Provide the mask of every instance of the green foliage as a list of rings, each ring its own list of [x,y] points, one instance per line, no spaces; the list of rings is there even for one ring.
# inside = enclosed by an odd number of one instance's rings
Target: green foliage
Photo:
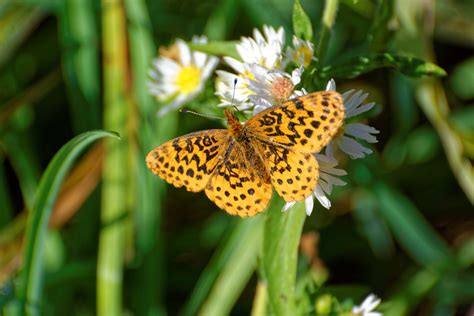
[[[39,312],[38,306],[40,302],[42,294],[43,254],[44,241],[47,228],[52,209],[62,183],[74,161],[79,156],[86,146],[98,139],[106,137],[111,137],[120,138],[117,133],[101,131],[95,131],[91,132],[87,132],[77,136],[61,148],[50,163],[39,183],[31,213],[27,226],[26,233],[25,253],[21,281],[19,287],[19,299],[22,301],[21,314],[37,315]]]
[[[294,0],[245,1],[229,0],[201,1],[92,0],[4,0],[0,6],[0,240],[0,314],[89,315],[328,315],[348,314],[371,292],[383,299],[377,310],[387,315],[409,315],[420,311],[435,315],[467,314],[474,299],[474,239],[472,235],[474,192],[473,42],[472,38],[474,5],[467,1],[382,0]],[[143,162],[149,150],[179,135],[209,128],[221,128],[223,124],[175,111],[157,118],[158,102],[148,91],[149,71],[160,47],[172,45],[177,37],[185,40],[191,49],[222,58],[226,55],[242,61],[236,46],[241,36],[252,37],[252,30],[265,24],[284,28],[286,45],[290,46],[293,35],[314,44],[314,57],[306,67],[297,89],[323,90],[331,78],[336,80],[338,91],[363,90],[369,93],[366,102],[376,102],[374,109],[345,123],[367,123],[380,130],[377,143],[361,143],[374,152],[363,159],[352,160],[336,149],[337,167],[348,171],[346,176],[334,175],[348,184],[332,188],[330,210],[323,209],[316,198],[312,216],[305,216],[305,203],[298,203],[286,212],[280,212],[284,202],[275,195],[268,211],[250,219],[231,218],[203,196],[175,189],[151,173]],[[215,93],[216,80],[211,78],[200,95],[183,105],[200,113],[222,116]],[[119,132],[122,140],[106,139],[97,152],[87,145],[103,137],[117,138]],[[205,44],[191,44],[191,36],[205,34],[210,41]],[[217,69],[231,71],[229,65],[221,62]],[[284,70],[290,73],[298,65],[290,64]]]
[[[294,32],[297,37],[302,38],[306,40],[311,41],[313,36],[313,30],[310,18],[308,16],[304,11],[299,0],[296,0],[294,5],[293,12],[293,28]]]

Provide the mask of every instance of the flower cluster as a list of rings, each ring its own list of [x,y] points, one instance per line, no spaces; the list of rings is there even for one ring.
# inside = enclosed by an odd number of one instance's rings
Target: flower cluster
[[[228,56],[222,58],[231,71],[218,70],[215,86],[220,107],[234,106],[240,110],[255,114],[272,106],[291,98],[303,95],[307,93],[303,87],[299,87],[304,70],[315,60],[313,43],[294,37],[291,45],[285,46],[285,34],[283,28],[274,29],[268,26],[263,26],[263,32],[255,29],[252,37],[242,37],[236,48],[239,59]],[[160,56],[155,61],[150,73],[149,92],[165,105],[158,111],[160,115],[177,108],[192,99],[203,90],[204,84],[217,64],[217,59],[200,52],[192,52],[183,40],[177,40],[174,46],[160,52]],[[329,209],[331,205],[329,197],[334,186],[341,186],[347,184],[338,177],[346,175],[345,171],[337,168],[336,150],[344,153],[353,159],[362,158],[373,151],[359,143],[359,139],[369,143],[375,143],[378,130],[362,123],[345,123],[336,136],[323,152],[316,154],[316,158],[319,163],[319,182],[312,195],[305,200],[306,214],[311,215],[315,197],[323,207]],[[349,119],[373,109],[374,103],[363,104],[368,95],[362,91],[351,90],[342,94],[346,108],[345,119]],[[336,90],[335,82],[330,80],[325,90]],[[284,206],[283,211],[289,210],[296,202],[290,202]],[[206,43],[206,38],[195,38],[193,42]]]

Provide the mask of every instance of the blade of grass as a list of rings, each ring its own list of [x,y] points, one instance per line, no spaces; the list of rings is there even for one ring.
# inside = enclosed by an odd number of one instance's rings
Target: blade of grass
[[[400,243],[407,252],[420,264],[427,266],[433,266],[437,264],[441,266],[448,264],[452,261],[451,254],[448,246],[435,232],[426,222],[412,203],[408,199],[393,188],[382,182],[378,182],[371,187],[370,191],[374,192],[378,200],[379,208]]]
[[[257,262],[258,253],[260,249],[261,244],[264,216],[260,215],[250,219],[244,220],[251,223],[245,224],[247,231],[239,240],[233,251],[215,282],[207,300],[204,303],[198,315],[228,315],[239,296],[255,270]]]
[[[21,314],[35,315],[39,314],[38,306],[41,302],[42,284],[43,243],[52,209],[62,183],[72,165],[75,160],[89,144],[100,138],[109,137],[119,138],[118,134],[104,131],[93,131],[78,135],[61,148],[51,161],[41,179],[36,195],[32,211],[27,223],[26,238],[26,242],[24,250],[24,263],[19,285],[19,297],[22,302]]]
[[[287,212],[281,212],[281,207],[273,207],[268,210],[264,231],[262,255],[262,264],[264,277],[268,285],[268,299],[271,308],[271,312],[276,315],[294,315],[296,311],[295,304],[295,290],[297,263],[298,247],[303,226],[306,216],[304,203],[297,203],[292,209]]]

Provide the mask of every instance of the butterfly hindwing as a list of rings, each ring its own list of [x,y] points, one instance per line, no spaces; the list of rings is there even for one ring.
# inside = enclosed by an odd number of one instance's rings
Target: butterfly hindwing
[[[276,191],[287,202],[296,201],[300,201],[311,195],[317,183],[319,173],[317,161],[313,154],[300,152],[277,145],[254,139],[252,143],[256,150],[261,156],[266,169],[270,176],[272,184]]]
[[[282,145],[293,150],[310,153],[316,153],[326,146],[339,129],[342,124],[344,116],[344,107],[342,97],[340,94],[334,91],[321,91],[292,99],[263,111],[248,120],[245,125],[249,133],[265,141]]]
[[[211,201],[215,202],[216,205],[230,214],[243,217],[252,216],[266,209],[271,198],[272,194],[272,188],[269,180],[262,177],[247,159],[246,150],[234,141],[232,141],[227,150],[224,160],[217,168],[210,180],[205,190],[206,194]]]
[[[151,171],[169,183],[177,187],[185,186],[188,191],[197,192],[204,189],[221,158],[220,153],[225,151],[225,147],[228,145],[229,135],[227,130],[209,130],[188,134],[169,141],[154,149],[147,155],[146,160],[147,166]]]

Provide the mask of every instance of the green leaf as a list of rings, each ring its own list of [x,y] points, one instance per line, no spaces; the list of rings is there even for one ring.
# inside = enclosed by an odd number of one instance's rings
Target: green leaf
[[[296,310],[295,303],[295,285],[296,279],[298,247],[303,226],[306,216],[304,203],[297,203],[293,208],[286,212],[281,212],[279,207],[270,208],[267,212],[267,216],[264,231],[262,258],[263,273],[268,285],[269,302],[271,307],[272,312],[276,315],[294,315]]]
[[[357,56],[339,64],[324,67],[320,75],[324,78],[329,78],[333,77],[340,78],[353,78],[376,69],[383,68],[392,68],[408,76],[414,77],[431,76],[437,77],[446,76],[446,72],[440,67],[432,63],[413,57],[394,55],[387,53],[372,55],[364,56]]]
[[[309,41],[312,40],[313,35],[313,31],[311,21],[301,5],[300,0],[295,0],[293,10],[293,26],[294,32],[297,37],[302,38]]]
[[[229,258],[219,258],[227,261],[218,270],[220,273],[214,283],[207,299],[198,315],[228,315],[238,298],[241,294],[256,268],[258,254],[261,244],[264,215],[260,215],[253,218],[245,219],[241,220],[235,234],[231,238],[239,237],[238,240],[233,240],[234,244],[230,244],[234,247],[225,246],[225,251],[230,253],[225,255]],[[202,287],[202,282],[201,286],[197,286],[197,289],[206,290],[206,286]],[[219,263],[215,260],[212,268],[216,268]],[[193,315],[191,312],[183,315]]]
[[[202,52],[207,54],[221,56],[228,56],[240,60],[241,58],[237,51],[235,46],[239,41],[213,41],[215,42],[210,42],[206,44],[200,44],[188,43],[191,49]]]
[[[219,1],[212,13],[207,20],[205,28],[203,33],[211,40],[224,40],[230,32],[234,28],[235,22],[239,14],[236,14],[240,5],[241,4],[239,0],[226,0],[222,1]]]
[[[87,146],[96,140],[106,137],[120,138],[116,132],[98,131],[86,132],[75,137],[60,149],[49,164],[40,181],[36,194],[31,214],[28,220],[26,234],[26,241],[24,251],[24,260],[23,269],[19,285],[19,294],[23,304],[22,314],[39,314],[38,305],[41,301],[44,242],[50,215],[62,183],[73,163]]]
[[[416,261],[420,264],[427,266],[445,265],[451,261],[452,257],[449,248],[445,242],[441,239],[420,214],[411,201],[391,187],[382,182],[378,182],[371,188],[378,200],[380,210],[387,221],[398,241],[401,245],[411,256]]]

